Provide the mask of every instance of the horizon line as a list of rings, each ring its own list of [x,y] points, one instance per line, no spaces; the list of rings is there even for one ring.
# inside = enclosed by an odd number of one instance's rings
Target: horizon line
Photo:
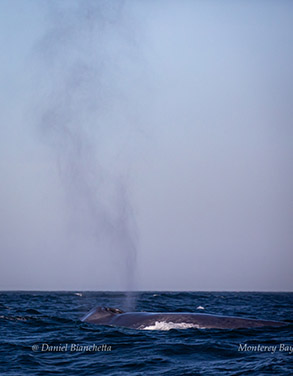
[[[158,292],[162,293],[175,292],[227,292],[236,292],[243,293],[241,292],[256,293],[293,293],[293,290],[80,290],[76,289],[62,290],[64,289],[56,290],[49,290],[27,289],[11,289],[5,290],[0,289],[0,293],[3,292],[96,292],[119,293],[139,293]]]

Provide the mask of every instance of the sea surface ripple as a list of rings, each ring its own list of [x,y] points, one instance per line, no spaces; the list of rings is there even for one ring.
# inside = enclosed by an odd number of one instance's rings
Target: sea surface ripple
[[[161,325],[145,330],[136,330],[105,326],[98,326],[81,322],[80,318],[94,306],[104,306],[124,308],[127,300],[122,292],[71,292],[1,292],[0,297],[0,374],[21,376],[26,375],[163,375],[173,376],[192,375],[293,375],[292,362],[293,353],[280,346],[293,346],[292,335],[292,313],[293,293],[223,292],[146,292],[136,293],[136,311],[163,312],[193,312],[287,321],[291,323],[288,327],[227,330],[184,328],[179,327],[174,329]],[[252,350],[258,345],[275,347],[275,351]],[[247,343],[246,351],[239,349]]]

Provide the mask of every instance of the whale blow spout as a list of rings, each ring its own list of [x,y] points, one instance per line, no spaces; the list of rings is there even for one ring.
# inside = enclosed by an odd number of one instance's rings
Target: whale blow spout
[[[208,329],[212,328],[217,329],[235,329],[246,328],[269,327],[281,327],[289,324],[285,322],[264,320],[215,315],[183,312],[170,313],[166,312],[157,313],[145,312],[125,312],[116,308],[102,307],[92,308],[92,310],[80,319],[82,321],[99,325],[106,325],[124,327],[136,329],[162,329],[160,330],[175,328],[181,329],[186,328],[191,328]]]

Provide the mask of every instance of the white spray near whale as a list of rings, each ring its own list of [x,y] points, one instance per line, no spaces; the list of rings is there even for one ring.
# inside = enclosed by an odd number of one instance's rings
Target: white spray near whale
[[[42,141],[49,146],[56,159],[69,210],[69,226],[73,233],[73,242],[81,237],[80,248],[75,244],[77,252],[88,252],[81,248],[87,245],[86,237],[90,238],[91,246],[94,252],[100,253],[106,269],[112,262],[114,266],[117,289],[132,292],[135,288],[135,274],[138,238],[135,220],[129,190],[131,175],[129,165],[129,155],[125,154],[123,143],[135,134],[134,123],[139,125],[133,101],[134,80],[141,74],[141,68],[137,69],[137,59],[140,59],[134,36],[128,31],[132,21],[124,18],[123,3],[117,2],[110,3],[85,1],[62,3],[55,2],[48,4],[48,28],[35,47],[34,54],[39,66],[39,72],[36,76],[40,80],[37,129]],[[127,307],[133,306],[132,294],[128,292],[128,297],[125,303]],[[100,278],[97,271],[96,279],[99,290]],[[74,239],[76,233],[80,234]]]

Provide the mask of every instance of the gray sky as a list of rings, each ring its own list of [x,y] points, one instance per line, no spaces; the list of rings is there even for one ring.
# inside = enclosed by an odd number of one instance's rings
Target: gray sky
[[[292,14],[293,4],[288,1],[64,1],[0,0],[0,97],[1,101],[0,122],[0,289],[103,290],[293,290],[292,264],[293,234],[292,230],[293,52]]]

